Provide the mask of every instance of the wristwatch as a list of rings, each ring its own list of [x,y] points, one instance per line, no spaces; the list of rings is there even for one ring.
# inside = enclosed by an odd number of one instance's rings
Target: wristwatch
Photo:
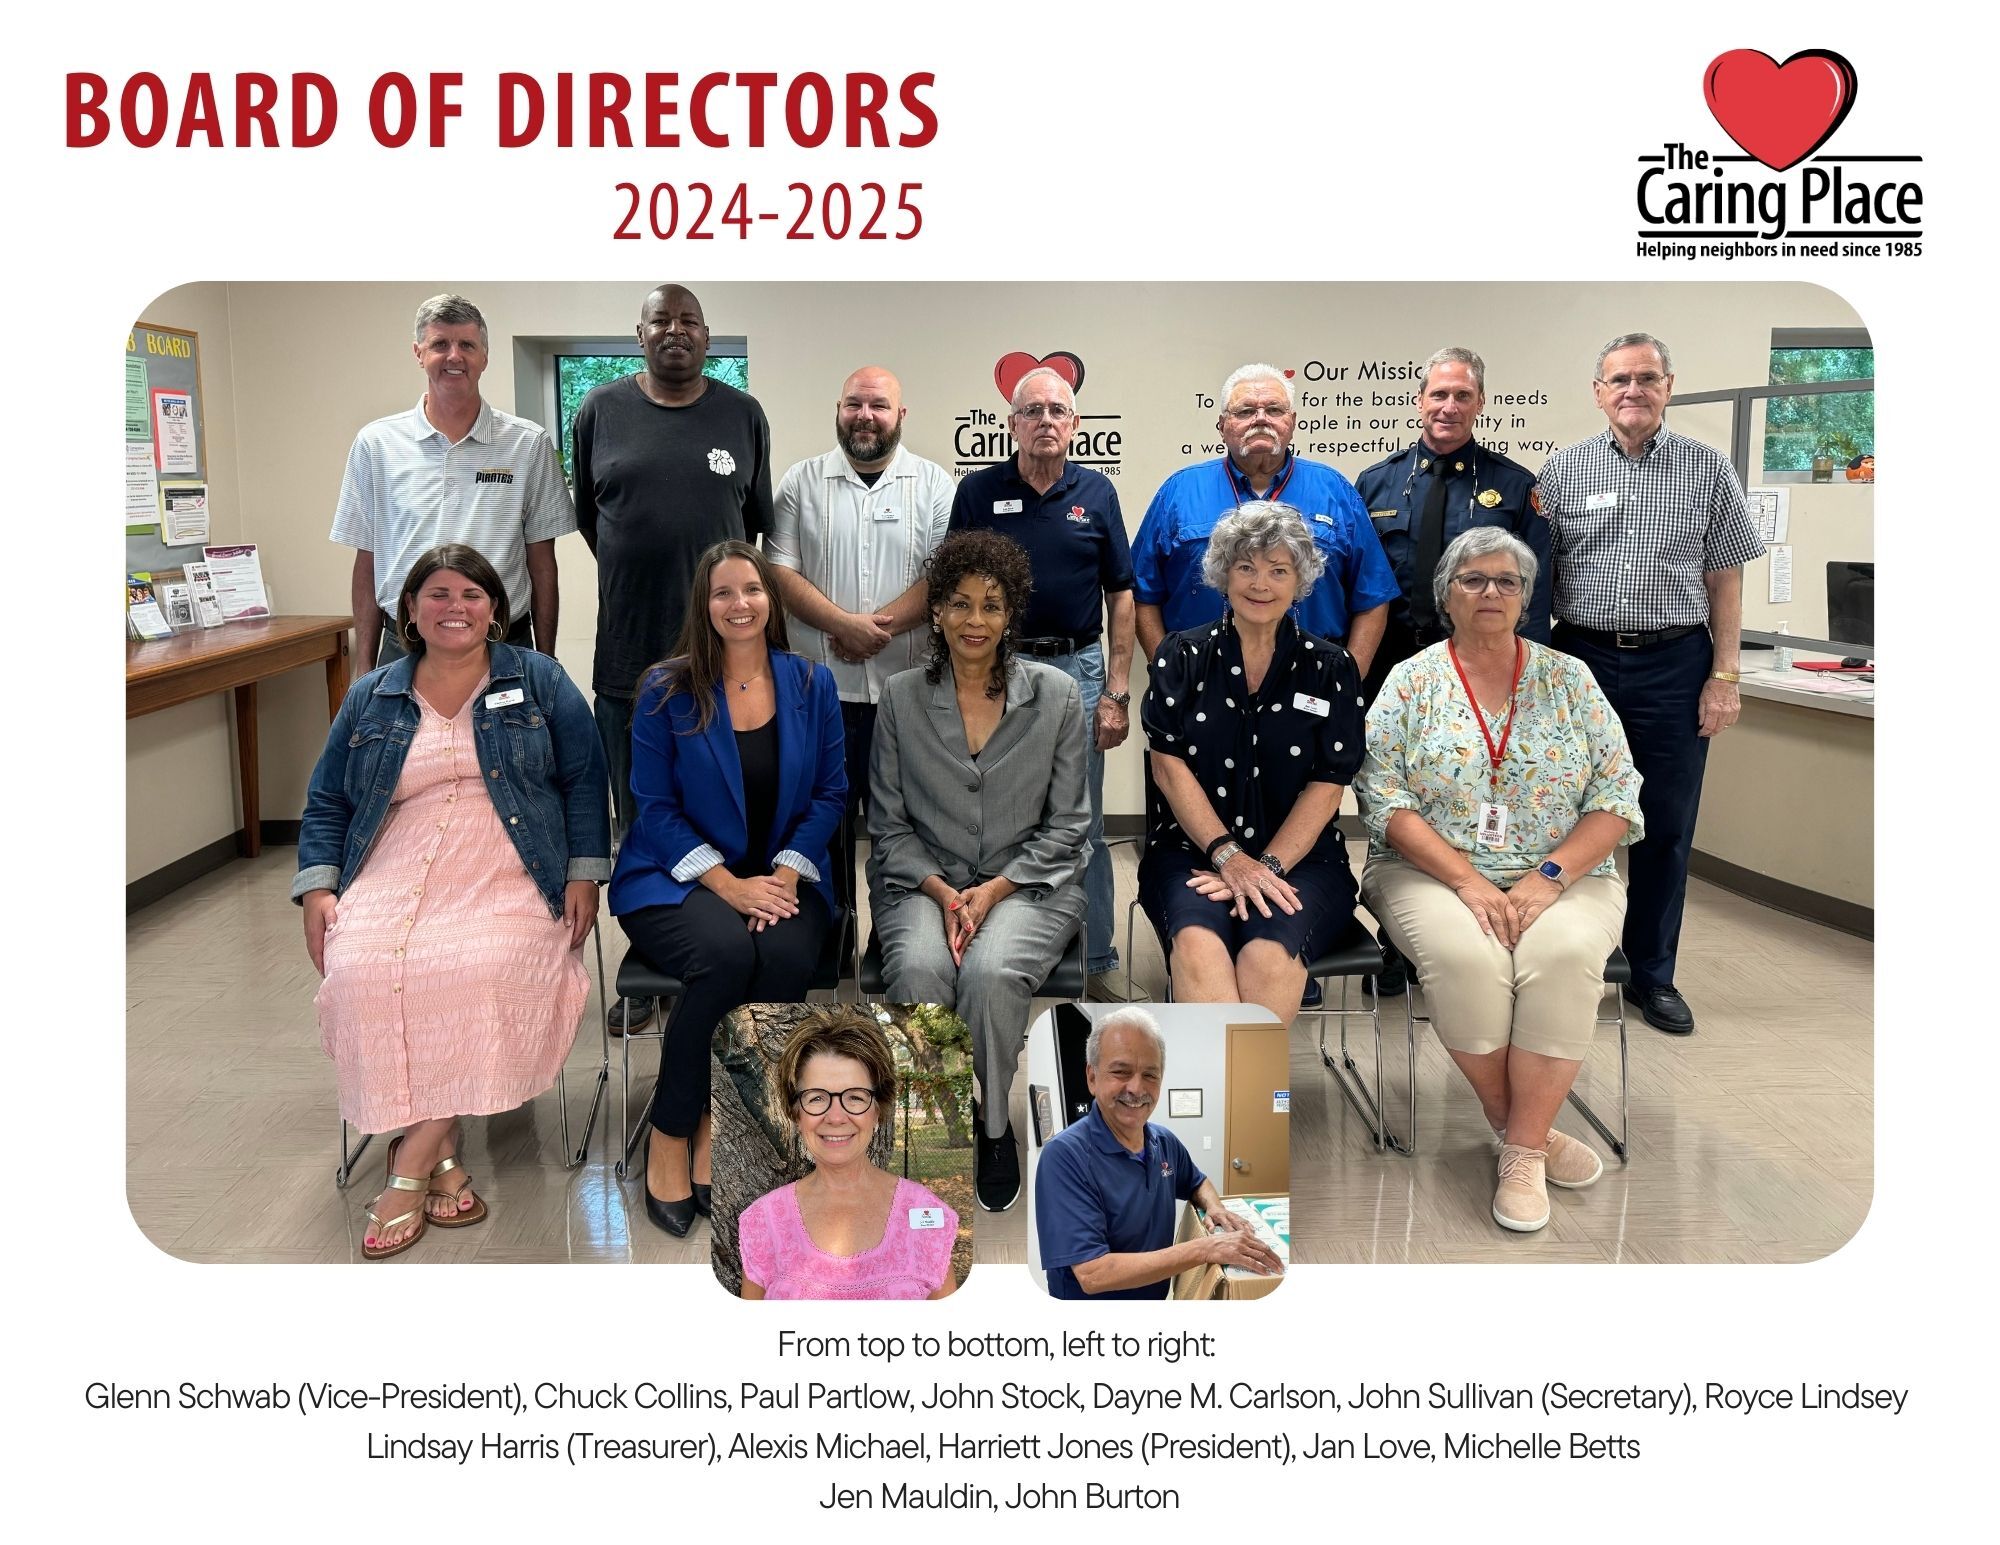
[[[1537,872],[1560,887],[1564,886],[1564,878],[1565,872],[1562,866],[1551,858],[1542,862],[1538,867]]]
[[[1267,852],[1258,856],[1258,861],[1275,875],[1282,878],[1286,872],[1284,864],[1273,854]]]
[[[1131,701],[1131,695],[1129,691],[1117,692],[1106,690],[1100,693],[1101,699],[1112,703],[1123,708],[1128,708]]]
[[[1232,839],[1223,843],[1211,856],[1211,863],[1217,872],[1224,868],[1229,861],[1244,851],[1241,844]]]

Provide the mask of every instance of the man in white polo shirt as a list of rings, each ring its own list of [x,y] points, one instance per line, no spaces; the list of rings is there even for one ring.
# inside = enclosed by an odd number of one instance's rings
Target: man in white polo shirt
[[[906,410],[897,377],[881,367],[863,366],[846,378],[835,408],[836,449],[792,465],[776,489],[773,524],[764,544],[792,624],[792,645],[800,654],[828,665],[839,687],[845,735],[850,811],[857,816],[866,799],[876,705],[887,677],[922,663],[923,626],[929,619],[923,564],[945,534],[956,489],[946,469],[901,447]],[[853,856],[850,838],[835,884],[842,899],[853,899]]]
[[[330,539],[356,550],[351,584],[357,676],[406,652],[393,629],[400,589],[416,559],[433,547],[450,541],[471,545],[494,565],[506,588],[511,627],[507,641],[553,655],[558,613],[556,537],[576,529],[576,519],[553,443],[543,427],[492,408],[480,396],[477,384],[488,363],[488,328],[478,308],[460,295],[440,294],[424,302],[416,314],[414,353],[428,385],[415,408],[371,422],[361,430],[349,454]]]

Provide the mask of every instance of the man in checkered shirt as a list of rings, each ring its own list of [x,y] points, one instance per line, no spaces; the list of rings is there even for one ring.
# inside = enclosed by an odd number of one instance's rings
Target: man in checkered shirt
[[[1692,1034],[1695,1017],[1673,983],[1687,874],[1708,742],[1737,719],[1743,563],[1763,553],[1734,470],[1722,453],[1664,427],[1674,379],[1668,346],[1646,333],[1614,337],[1600,352],[1592,390],[1610,425],[1604,434],[1554,452],[1539,471],[1540,499],[1554,533],[1554,646],[1585,661],[1620,716],[1642,784],[1645,839],[1631,849],[1623,947],[1633,970],[1626,994],[1653,1027],[1672,1034]]]

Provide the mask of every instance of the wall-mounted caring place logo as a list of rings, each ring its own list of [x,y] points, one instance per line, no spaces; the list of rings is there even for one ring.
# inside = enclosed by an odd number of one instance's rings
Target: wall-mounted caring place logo
[[[1082,397],[1086,373],[1082,357],[1069,350],[1057,350],[1039,356],[1019,349],[1000,355],[995,362],[991,379],[1002,404],[998,409],[975,406],[956,416],[953,444],[955,471],[958,475],[1011,459],[1019,448],[1008,426],[1009,409],[1015,388],[1030,371],[1046,367],[1064,380],[1078,399],[1078,417],[1068,449],[1068,459],[1112,477],[1120,473],[1122,450],[1121,414],[1088,411]]]
[[[1852,62],[1832,50],[1807,48],[1780,62],[1756,49],[1733,49],[1713,58],[1702,76],[1702,94],[1710,114],[1736,151],[1674,139],[1638,157],[1636,201],[1639,220],[1637,256],[1666,258],[1791,258],[1914,257],[1922,255],[1924,189],[1909,175],[1921,154],[1869,153],[1847,141],[1836,155],[1824,149],[1847,120],[1857,100],[1858,75]]]

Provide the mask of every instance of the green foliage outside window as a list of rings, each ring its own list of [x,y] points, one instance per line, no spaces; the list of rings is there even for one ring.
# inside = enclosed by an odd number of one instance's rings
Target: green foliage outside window
[[[560,452],[565,480],[573,482],[572,451],[572,428],[577,409],[585,396],[593,387],[631,375],[643,367],[643,360],[636,354],[556,356]],[[743,390],[748,390],[748,361],[744,356],[709,356],[704,363],[704,375]]]
[[[1816,453],[1830,454],[1838,467],[1874,449],[1874,392],[1868,391],[1767,399],[1763,464],[1765,471],[1809,471]],[[1874,371],[1872,348],[1806,348],[1771,350],[1770,385],[1782,385],[1873,378]]]

